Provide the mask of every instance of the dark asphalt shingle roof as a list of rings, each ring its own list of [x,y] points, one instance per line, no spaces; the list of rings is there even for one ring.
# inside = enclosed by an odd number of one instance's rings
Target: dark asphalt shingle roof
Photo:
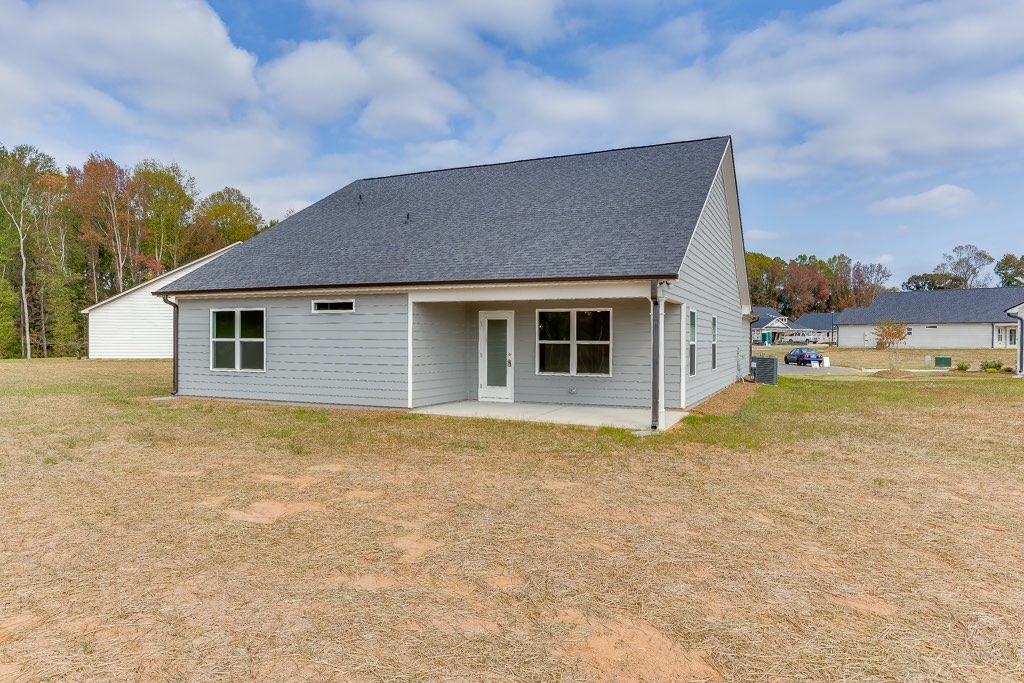
[[[991,323],[1014,322],[1004,311],[1024,302],[1024,287],[998,288],[956,289],[930,291],[888,292],[880,293],[869,307],[844,310],[836,324],[875,324],[884,321],[925,324],[960,323]]]
[[[789,323],[790,327],[794,329],[807,330],[832,330],[837,314],[832,312],[815,312],[811,313],[805,313],[796,320]]]
[[[751,309],[753,314],[759,317],[751,325],[752,329],[761,329],[777,318],[784,317],[780,311],[771,307],[759,306],[755,306]]]
[[[718,138],[358,180],[277,224],[207,265],[164,287],[160,293],[357,285],[671,276],[677,272],[729,140]]]

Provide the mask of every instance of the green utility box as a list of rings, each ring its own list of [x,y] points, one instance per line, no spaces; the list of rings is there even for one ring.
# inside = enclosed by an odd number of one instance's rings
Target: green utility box
[[[952,368],[952,356],[935,356],[935,368]]]

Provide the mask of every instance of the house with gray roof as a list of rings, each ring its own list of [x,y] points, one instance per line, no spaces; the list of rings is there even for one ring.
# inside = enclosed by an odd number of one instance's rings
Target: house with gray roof
[[[880,322],[896,322],[906,324],[907,336],[904,346],[911,348],[945,349],[960,348],[1019,348],[1022,332],[1019,321],[1007,312],[1024,303],[1024,287],[1002,287],[995,288],[961,289],[880,293],[869,307],[849,309],[840,313],[836,322],[838,333],[838,345],[850,347],[874,347],[876,343],[874,330]]]
[[[647,426],[665,428],[667,411],[691,407],[749,373],[748,329],[750,306],[731,138],[717,138],[362,179],[350,184],[156,292],[176,310],[175,390],[178,395],[405,408],[469,402],[502,402],[546,406],[643,407]]]
[[[804,314],[789,324],[794,331],[792,336],[798,339],[815,338],[820,343],[833,343],[837,314],[833,312],[812,312]]]
[[[780,342],[792,331],[788,323],[788,318],[775,308],[763,306],[754,306],[752,310],[752,320],[750,324],[751,336],[752,341],[765,345],[769,345]]]

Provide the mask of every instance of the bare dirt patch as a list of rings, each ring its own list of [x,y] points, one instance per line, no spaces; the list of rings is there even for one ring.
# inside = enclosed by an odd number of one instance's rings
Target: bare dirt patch
[[[522,578],[513,574],[496,574],[485,578],[485,582],[494,589],[501,591],[513,591],[521,587],[524,583]]]
[[[871,373],[871,377],[883,379],[906,379],[916,377],[915,373],[903,370],[899,370],[885,369],[887,370],[882,370]]]
[[[400,583],[399,579],[395,576],[391,574],[370,573],[357,576],[343,575],[339,575],[328,579],[328,585],[340,585],[349,587],[358,590],[372,592],[397,587]]]
[[[674,681],[723,680],[723,676],[707,662],[705,653],[698,650],[687,650],[647,623],[628,620],[608,620],[591,624],[588,633],[571,652],[581,659],[584,669],[601,680],[632,681]]]
[[[380,490],[354,489],[346,492],[344,496],[347,500],[354,501],[372,501],[380,499],[384,496],[384,491]]]
[[[255,479],[263,482],[278,483],[294,487],[301,490],[320,481],[320,477],[308,476],[290,477],[281,475],[271,474],[258,474]]]
[[[731,416],[736,414],[742,407],[758,391],[758,386],[751,382],[737,382],[709,398],[690,410],[692,414],[707,416]]]
[[[831,601],[838,605],[849,608],[858,612],[869,614],[881,617],[890,617],[896,614],[896,609],[889,603],[879,598],[866,594],[855,595],[840,595],[830,596]]]
[[[272,524],[282,518],[308,512],[321,512],[325,509],[320,503],[306,502],[287,503],[271,500],[265,500],[253,503],[243,510],[230,509],[225,511],[227,518],[232,521],[260,524]]]
[[[394,547],[402,552],[401,562],[416,562],[420,560],[433,550],[441,547],[441,543],[417,534],[411,534],[394,539]]]

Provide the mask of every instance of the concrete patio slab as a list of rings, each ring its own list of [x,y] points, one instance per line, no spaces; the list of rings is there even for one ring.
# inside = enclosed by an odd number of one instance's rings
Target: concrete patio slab
[[[468,400],[430,406],[412,410],[413,413],[448,416],[469,417],[590,426],[605,426],[639,430],[648,429],[650,425],[650,409],[603,406],[582,406],[553,404],[484,402]],[[666,414],[666,427],[671,427],[688,414],[680,410],[668,410]]]

